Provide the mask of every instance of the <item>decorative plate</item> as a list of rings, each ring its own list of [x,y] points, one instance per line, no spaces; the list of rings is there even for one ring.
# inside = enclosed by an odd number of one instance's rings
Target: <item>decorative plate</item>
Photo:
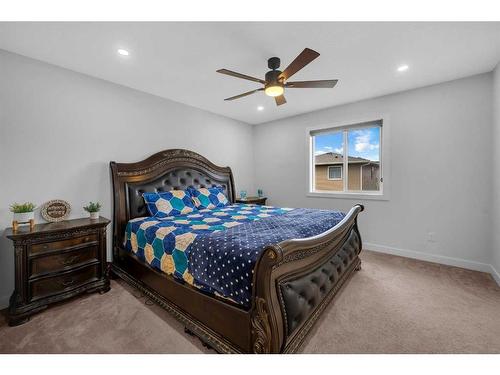
[[[57,222],[65,220],[69,215],[71,208],[69,203],[63,200],[52,200],[45,203],[41,208],[41,214],[44,219],[49,222]]]

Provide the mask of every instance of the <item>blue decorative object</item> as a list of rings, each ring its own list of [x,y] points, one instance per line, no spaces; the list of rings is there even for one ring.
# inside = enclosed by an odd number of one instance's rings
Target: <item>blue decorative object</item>
[[[243,191],[240,191],[240,198],[242,199],[246,199],[247,195],[247,192],[245,190],[241,190]]]
[[[263,197],[263,190],[259,188],[257,191],[258,197]]]
[[[173,190],[168,192],[152,193],[144,193],[143,196],[148,210],[151,215],[158,218],[188,214],[196,210],[191,196],[188,192],[181,190]]]

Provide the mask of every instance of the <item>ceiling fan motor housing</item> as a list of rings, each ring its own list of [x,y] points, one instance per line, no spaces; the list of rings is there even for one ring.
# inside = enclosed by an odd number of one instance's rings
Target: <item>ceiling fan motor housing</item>
[[[266,95],[270,96],[275,97],[283,95],[284,90],[284,86],[283,79],[280,79],[279,76],[282,72],[278,70],[273,70],[267,72],[265,76],[265,87],[264,92],[265,90]]]
[[[284,84],[280,81],[279,76],[281,73],[281,71],[277,70],[271,70],[273,71],[268,71],[265,76],[266,86],[269,85],[282,85]]]

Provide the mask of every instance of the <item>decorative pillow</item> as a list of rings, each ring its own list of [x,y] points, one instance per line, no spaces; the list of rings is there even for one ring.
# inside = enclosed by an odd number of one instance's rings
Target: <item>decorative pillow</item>
[[[153,217],[162,218],[170,216],[187,214],[192,212],[197,209],[194,206],[192,198],[189,192],[181,190],[173,190],[168,192],[152,193],[143,193],[143,197],[147,206],[148,210]]]
[[[192,197],[194,204],[197,209],[211,209],[223,207],[229,204],[229,202],[226,196],[223,192],[224,188],[222,187],[214,187],[210,188],[201,188],[197,189],[191,188],[188,189]]]

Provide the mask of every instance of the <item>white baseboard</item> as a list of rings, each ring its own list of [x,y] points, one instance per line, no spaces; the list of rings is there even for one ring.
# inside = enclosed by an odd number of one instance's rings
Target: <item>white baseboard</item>
[[[500,275],[492,265],[484,263],[467,260],[459,258],[456,258],[433,254],[410,250],[397,248],[369,243],[363,243],[363,248],[367,250],[372,250],[378,252],[395,255],[420,260],[458,267],[477,271],[489,273],[500,287]]]
[[[491,264],[490,268],[491,267],[490,273],[493,278],[497,283],[500,287],[500,272],[497,271]]]

